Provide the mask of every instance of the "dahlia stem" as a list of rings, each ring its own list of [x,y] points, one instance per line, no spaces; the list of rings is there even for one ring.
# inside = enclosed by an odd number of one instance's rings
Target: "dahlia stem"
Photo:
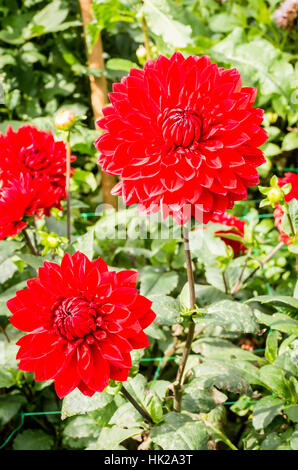
[[[6,341],[10,343],[10,339],[7,333],[5,328],[3,328],[0,324],[0,333],[1,331],[6,339]]]
[[[290,227],[292,234],[293,238],[295,235],[295,231],[293,223],[290,215],[288,213],[287,216]]]
[[[279,250],[284,244],[284,242],[280,242],[264,259],[263,261],[260,261],[260,264],[240,283],[239,284],[237,287],[238,288],[233,288],[233,295],[237,293],[243,285],[244,285],[254,276],[256,272],[268,262]]]
[[[38,256],[38,253],[32,242],[28,233],[26,229],[22,229],[24,230],[22,232],[26,242],[31,252],[34,256]]]
[[[174,385],[174,411],[179,412],[181,411],[182,389],[183,379],[183,375],[188,357],[190,352],[195,330],[195,324],[192,318],[190,316],[190,321],[188,334],[186,340],[181,362],[179,366],[176,378]],[[194,275],[192,267],[191,255],[189,247],[189,232],[187,227],[183,226],[183,230],[184,248],[186,260],[186,267],[188,280],[190,300],[190,310],[195,310],[195,292]]]
[[[148,28],[147,23],[145,17],[143,17],[142,22],[142,29],[144,37],[144,44],[146,52],[147,60],[151,59],[150,44],[150,42],[148,32]]]
[[[152,419],[148,413],[142,408],[132,396],[122,384],[122,386],[121,391],[124,396],[136,409],[148,423],[153,424],[154,424]]]
[[[251,254],[252,250],[250,248],[249,250],[244,263],[240,274],[237,280],[230,293],[232,295],[234,295],[237,291],[239,286],[240,286],[245,270],[247,266],[248,260]]]
[[[66,190],[67,212],[67,237],[70,244],[71,242],[71,219],[70,198],[70,179],[71,157],[71,150],[69,142],[69,131],[67,136],[66,143]]]

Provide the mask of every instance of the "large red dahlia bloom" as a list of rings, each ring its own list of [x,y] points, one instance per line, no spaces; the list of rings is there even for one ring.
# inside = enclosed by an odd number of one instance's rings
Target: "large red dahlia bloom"
[[[57,395],[62,398],[77,387],[83,394],[91,396],[97,391],[101,392],[108,384],[109,378],[119,381],[126,381],[131,365],[130,351],[148,346],[149,342],[143,330],[154,321],[155,315],[151,308],[152,302],[140,295],[135,287],[138,273],[134,271],[110,272],[101,257],[92,262],[80,252],[76,252],[72,257],[65,255],[60,266],[54,263],[45,262],[43,267],[39,269],[38,277],[27,281],[28,289],[20,290],[7,304],[13,315],[10,320],[14,326],[29,333],[21,338],[17,343],[20,347],[17,357],[20,361],[19,368],[29,372],[35,372],[35,379],[39,381],[54,379]]]
[[[218,223],[231,228],[231,230],[227,230],[219,231],[215,232],[215,235],[219,236],[226,244],[232,247],[235,255],[237,255],[240,253],[244,253],[246,249],[245,245],[239,241],[230,239],[225,236],[236,235],[243,237],[244,235],[244,229],[246,222],[227,212],[221,214],[214,214],[211,221],[215,223]]]
[[[286,184],[290,183],[292,187],[290,192],[285,196],[285,200],[288,204],[292,199],[298,199],[298,175],[294,173],[290,172],[286,172],[283,178],[278,178],[278,184],[280,188]],[[288,245],[292,243],[291,238],[283,231],[282,226],[282,221],[284,214],[280,204],[276,204],[276,207],[273,214],[274,214],[275,225],[280,233],[279,240],[283,242]]]
[[[43,181],[47,178],[49,183],[48,192],[48,197],[45,198],[41,195],[40,199],[55,201],[44,205],[44,212],[48,216],[51,207],[56,207],[61,208],[60,203],[62,199],[65,199],[66,148],[62,141],[55,141],[52,133],[36,129],[34,126],[26,125],[21,127],[15,132],[9,126],[5,135],[0,134],[0,175],[2,179],[22,173],[29,173],[32,178]],[[72,157],[72,162],[75,158],[76,157]]]
[[[148,60],[143,70],[131,69],[129,76],[122,79],[120,83],[113,85],[113,91],[110,95],[111,105],[103,109],[104,116],[97,124],[106,131],[94,144],[100,152],[99,163],[105,172],[121,176],[121,181],[114,187],[113,194],[123,196],[125,204],[141,203],[140,210],[148,213],[157,212],[161,207],[165,217],[170,214],[181,224],[187,221],[191,214],[207,223],[215,213],[220,213],[233,206],[234,201],[247,198],[247,186],[256,185],[259,180],[256,167],[265,162],[262,151],[257,148],[267,140],[266,132],[260,126],[263,119],[263,110],[252,107],[256,96],[256,88],[242,87],[241,77],[236,69],[225,70],[212,63],[208,57],[191,56],[186,59],[177,51],[170,59],[161,56],[156,60]]]

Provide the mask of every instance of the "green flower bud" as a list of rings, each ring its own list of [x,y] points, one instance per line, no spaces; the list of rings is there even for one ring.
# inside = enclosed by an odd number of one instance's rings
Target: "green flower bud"
[[[139,46],[136,52],[136,54],[139,60],[146,58],[146,50],[144,46]]]
[[[275,204],[276,203],[282,202],[283,198],[283,193],[281,189],[279,188],[271,188],[267,195],[267,197],[270,202]]]
[[[59,238],[49,235],[47,239],[47,243],[49,247],[54,248],[56,248],[59,244]]]

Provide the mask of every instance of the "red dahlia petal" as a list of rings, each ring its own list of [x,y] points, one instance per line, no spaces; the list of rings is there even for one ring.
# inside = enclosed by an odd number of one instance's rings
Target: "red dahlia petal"
[[[77,364],[75,359],[73,358],[70,362],[55,378],[54,384],[57,395],[61,399],[74,390],[78,385],[80,381],[80,377],[77,370]]]

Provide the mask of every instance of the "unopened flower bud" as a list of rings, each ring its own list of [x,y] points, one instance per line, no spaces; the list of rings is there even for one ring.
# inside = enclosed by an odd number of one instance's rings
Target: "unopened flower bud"
[[[59,244],[59,239],[56,237],[49,235],[47,239],[47,242],[48,246],[52,248],[56,248]]]
[[[139,60],[146,58],[146,50],[144,46],[139,46],[136,52],[136,54]]]
[[[61,130],[67,131],[74,125],[76,117],[75,116],[74,112],[70,110],[62,109],[64,110],[59,111],[55,117],[55,121],[54,122],[56,129]]]
[[[283,193],[281,189],[277,188],[272,188],[268,193],[267,197],[270,202],[275,204],[276,203],[282,202],[283,198]]]

